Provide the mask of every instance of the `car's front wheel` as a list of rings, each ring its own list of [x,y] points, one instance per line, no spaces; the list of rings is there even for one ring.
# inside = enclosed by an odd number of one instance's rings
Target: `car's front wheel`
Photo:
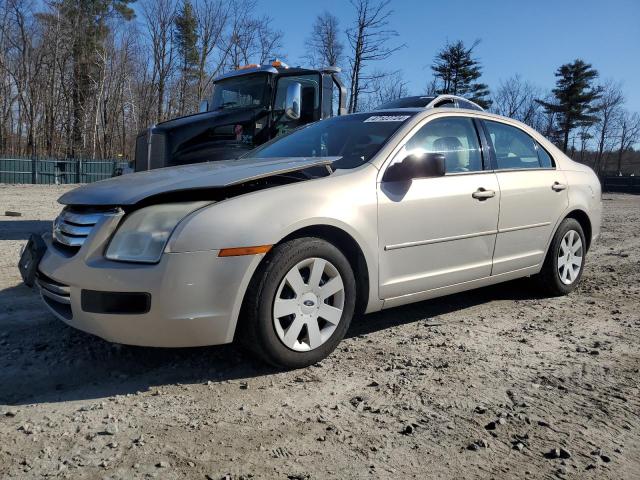
[[[356,286],[353,271],[348,261],[338,248],[323,239],[307,237],[290,240],[274,247],[257,272],[247,292],[243,313],[243,320],[235,337],[248,349],[264,360],[279,367],[292,368],[301,368],[315,363],[329,355],[343,338],[349,326],[355,307]]]

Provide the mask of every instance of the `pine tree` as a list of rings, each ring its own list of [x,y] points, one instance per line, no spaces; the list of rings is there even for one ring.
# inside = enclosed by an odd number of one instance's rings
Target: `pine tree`
[[[73,72],[72,95],[73,106],[72,139],[68,155],[74,157],[84,154],[84,144],[83,140],[85,107],[87,102],[91,97],[92,77],[99,64],[96,57],[100,47],[109,33],[108,20],[115,17],[119,17],[125,20],[131,20],[134,16],[134,11],[128,6],[136,0],[58,0],[52,3],[64,20],[67,27],[69,39],[72,43]]]
[[[185,113],[186,97],[188,88],[195,80],[197,76],[197,70],[199,62],[199,55],[197,47],[198,38],[197,31],[197,20],[190,0],[183,0],[182,7],[175,19],[175,41],[181,63],[181,72],[182,74],[180,92],[179,106],[181,115]]]
[[[556,87],[552,91],[556,102],[549,102],[541,100],[537,100],[545,109],[547,113],[558,115],[559,132],[562,144],[562,149],[566,154],[569,144],[570,131],[578,127],[590,126],[599,119],[594,115],[598,110],[594,102],[601,97],[601,88],[593,85],[594,80],[598,77],[598,72],[589,65],[579,58],[570,63],[564,64],[558,68],[555,74],[557,78]]]
[[[487,84],[476,82],[482,75],[480,62],[472,57],[473,51],[480,41],[477,41],[468,49],[461,40],[454,43],[447,43],[437,54],[431,67],[438,87],[435,93],[442,94],[450,94],[463,96],[477,103],[484,108],[488,108],[491,104],[489,97],[489,89]]]

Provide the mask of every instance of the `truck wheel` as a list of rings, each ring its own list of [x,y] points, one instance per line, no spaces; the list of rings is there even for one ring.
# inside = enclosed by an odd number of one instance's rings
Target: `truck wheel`
[[[354,313],[356,290],[354,275],[349,262],[338,248],[322,239],[309,237],[290,240],[274,247],[254,276],[245,298],[243,323],[235,335],[242,345],[260,358],[275,366],[294,369],[309,366],[328,356],[336,347],[346,333]]]
[[[540,286],[549,294],[555,296],[566,295],[576,288],[581,278],[584,267],[586,248],[586,239],[582,228],[579,222],[572,218],[565,218],[561,223],[554,236],[538,279]]]

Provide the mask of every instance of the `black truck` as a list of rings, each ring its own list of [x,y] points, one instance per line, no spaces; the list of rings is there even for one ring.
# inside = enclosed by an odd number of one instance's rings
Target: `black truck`
[[[288,66],[279,60],[267,65],[249,65],[216,78],[213,84],[213,92],[210,100],[201,102],[199,113],[166,121],[153,126],[140,133],[136,140],[134,170],[141,171],[170,166],[235,158],[263,143],[294,128],[319,120],[346,113],[346,89],[338,77],[339,69],[333,66],[318,70]]]

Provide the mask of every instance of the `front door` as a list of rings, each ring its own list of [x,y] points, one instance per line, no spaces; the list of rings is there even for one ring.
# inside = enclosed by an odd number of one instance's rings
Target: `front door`
[[[501,193],[500,204],[500,214],[492,274],[495,275],[538,265],[543,262],[547,244],[558,220],[568,205],[568,195],[567,182],[563,172],[556,169],[550,156],[536,141],[525,132],[513,126],[493,121],[484,121],[488,139],[494,154],[494,165]]]
[[[463,116],[447,116],[429,121],[413,135],[395,157],[394,161],[401,161],[409,154],[421,151],[441,153],[445,155],[446,175],[442,177],[414,179],[410,182],[382,182],[378,184],[379,246],[380,297],[385,299],[416,293],[490,276],[497,228],[500,191],[495,173],[484,169],[479,139],[473,120]]]

